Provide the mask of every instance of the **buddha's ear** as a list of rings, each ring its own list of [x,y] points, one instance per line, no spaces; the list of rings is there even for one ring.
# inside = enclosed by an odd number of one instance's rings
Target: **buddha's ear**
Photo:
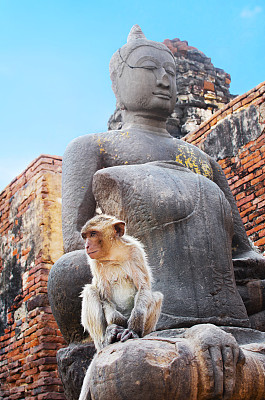
[[[125,105],[121,102],[117,101],[116,104],[117,109],[123,110],[127,110],[126,109]]]
[[[125,233],[125,222],[123,221],[118,221],[113,224],[113,226],[115,231],[115,235],[119,237],[122,237]]]
[[[116,79],[115,82],[112,82],[112,89],[115,95],[116,99],[116,106],[117,108],[121,108],[122,103],[120,94],[119,93],[118,79]]]
[[[119,92],[118,84],[117,79],[116,81],[112,83],[112,89],[115,95],[116,99],[116,108],[119,109],[123,110],[126,109],[120,97]]]

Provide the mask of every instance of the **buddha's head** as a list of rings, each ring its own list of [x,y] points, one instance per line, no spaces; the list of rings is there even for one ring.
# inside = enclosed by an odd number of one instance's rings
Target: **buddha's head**
[[[147,40],[138,25],[134,25],[128,37],[127,43],[116,52],[112,57],[110,63],[110,73],[113,90],[117,99],[118,106],[126,110],[137,113],[143,113],[157,116],[166,117],[171,114],[174,108],[176,100],[176,69],[174,56],[168,48],[162,43]]]

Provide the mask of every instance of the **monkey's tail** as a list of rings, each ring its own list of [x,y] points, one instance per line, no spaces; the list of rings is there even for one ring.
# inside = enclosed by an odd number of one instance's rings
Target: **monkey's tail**
[[[89,381],[90,383],[90,374],[91,366],[93,362],[93,359],[92,361],[88,368],[85,376],[83,382],[79,398],[79,400],[89,400],[91,399],[90,390]]]

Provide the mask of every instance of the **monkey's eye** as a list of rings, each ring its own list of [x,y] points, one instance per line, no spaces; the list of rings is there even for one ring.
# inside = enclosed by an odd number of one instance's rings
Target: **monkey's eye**
[[[91,231],[90,233],[90,237],[95,237],[97,233],[96,231]]]
[[[85,233],[81,233],[82,238],[85,240],[86,240],[86,234]]]

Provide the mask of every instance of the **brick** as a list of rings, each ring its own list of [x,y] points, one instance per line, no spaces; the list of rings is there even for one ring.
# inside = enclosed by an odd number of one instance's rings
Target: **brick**
[[[255,246],[261,246],[265,245],[265,237],[262,238],[254,242]]]
[[[255,98],[254,94],[252,94],[246,97],[246,98],[242,100],[242,106],[247,104],[254,100]]]
[[[228,180],[229,184],[233,184],[235,182],[239,180],[239,179],[238,175],[237,175],[233,177]]]
[[[257,197],[258,197],[263,194],[265,193],[265,184],[263,183],[264,186],[259,190],[255,192]]]
[[[240,207],[240,211],[249,210],[255,209],[256,207],[255,208],[253,204],[252,206],[252,202],[247,202],[249,203],[244,204]]]
[[[260,238],[264,238],[265,236],[265,229],[260,230],[258,233],[258,235]]]
[[[30,376],[36,375],[38,372],[38,368],[36,367],[34,368],[30,368],[26,370],[23,372],[23,377],[25,374],[25,377]]]
[[[235,181],[234,187],[238,187],[238,186],[242,185],[247,182],[254,178],[254,176],[252,172],[251,174],[249,174],[238,180],[237,181],[236,183]]]
[[[217,120],[217,119],[215,116],[210,122],[210,126],[213,127],[215,124],[216,126]]]
[[[57,364],[55,363],[53,364],[41,365],[40,364],[39,369],[41,372],[46,371],[57,371]],[[58,348],[59,350],[59,345]]]
[[[223,170],[226,176],[231,173],[231,167],[225,167],[227,168],[223,168],[225,169]]]
[[[42,282],[48,282],[48,275],[46,274],[42,274],[44,273],[41,274],[37,277],[35,279],[35,283],[37,283],[41,281]]]
[[[265,194],[262,195],[257,197],[253,200],[253,204],[256,204],[262,202],[264,199],[265,201]]]
[[[49,393],[38,395],[38,396],[37,400],[65,400],[65,398],[63,394],[61,393],[62,394],[55,392],[49,392]]]
[[[244,204],[254,199],[254,194],[250,194],[252,195],[242,197],[241,200],[237,201],[237,206],[239,207]],[[249,204],[251,204],[250,202]]]
[[[251,181],[251,185],[253,186],[260,182],[262,180],[260,179],[262,178],[258,177],[252,180]]]
[[[245,197],[245,193],[243,192],[238,193],[235,197],[237,201],[238,200],[239,200]],[[238,201],[237,204],[238,206]]]
[[[265,200],[258,203],[258,208],[260,208],[265,207]]]
[[[239,109],[242,105],[242,102],[240,101],[236,103],[232,108],[233,112],[234,112]]]
[[[242,211],[240,211],[240,215],[242,219],[242,221],[247,214],[248,216],[248,214],[256,209],[256,208],[255,204],[254,206],[250,206],[244,210]],[[244,223],[248,221],[246,220],[244,221],[242,222]],[[249,218],[250,220],[250,215]]]
[[[241,217],[242,219],[243,224],[246,224],[248,222],[248,218],[246,217]]]
[[[256,142],[264,141],[265,139],[265,133],[263,133],[263,134],[259,136],[256,140],[258,141]]]
[[[243,168],[247,168],[248,167],[250,162],[251,162],[255,163],[254,156],[255,155],[251,154],[247,156],[246,155],[243,159],[241,156],[241,163],[244,167],[245,164],[248,164]]]
[[[57,365],[57,361],[56,357],[42,357],[44,358],[39,358],[36,362],[36,363],[39,367],[43,365]]]

